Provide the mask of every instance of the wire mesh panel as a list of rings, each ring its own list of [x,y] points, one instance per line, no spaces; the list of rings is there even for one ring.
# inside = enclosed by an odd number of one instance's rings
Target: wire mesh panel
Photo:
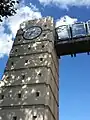
[[[85,23],[75,23],[77,24],[73,24],[72,27],[72,36],[73,38],[77,37],[81,37],[86,36],[86,32]]]
[[[57,36],[58,34],[58,39],[61,40],[69,39],[70,37],[70,30],[68,25],[64,25],[62,26],[58,26],[60,27],[56,28]]]

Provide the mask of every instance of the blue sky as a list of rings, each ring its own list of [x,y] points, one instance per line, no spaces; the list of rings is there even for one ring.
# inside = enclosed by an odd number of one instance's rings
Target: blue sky
[[[18,28],[19,28],[19,24],[25,20],[30,19],[38,18],[48,16],[53,16],[57,24],[57,26],[60,24],[71,24],[77,21],[79,22],[82,21],[86,21],[90,19],[90,0],[25,0],[24,2],[23,0],[18,8],[17,13],[14,17],[11,17],[6,20],[4,19],[3,23],[0,23],[0,79],[2,75],[7,61],[8,60],[8,56],[13,43],[12,37],[13,38],[14,38]],[[62,120],[90,120],[90,71],[90,56],[85,53],[81,54],[78,54],[77,57],[70,58],[72,57],[68,56],[64,56],[58,61],[60,62],[59,67],[59,76],[60,74],[59,81],[60,85],[59,86],[60,89],[59,94],[60,99],[59,100],[59,119]]]

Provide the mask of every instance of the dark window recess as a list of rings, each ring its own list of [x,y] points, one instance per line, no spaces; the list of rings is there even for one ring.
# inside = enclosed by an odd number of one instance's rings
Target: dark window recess
[[[15,51],[16,53],[18,49],[15,49]]]
[[[43,74],[39,73],[38,75],[41,76]]]
[[[44,27],[47,27],[47,24],[45,24]]]
[[[9,79],[10,77],[11,76],[6,76],[6,79]]]
[[[17,116],[13,116],[13,120],[17,120]]]
[[[1,95],[1,99],[4,99],[4,95]]]
[[[28,63],[28,60],[25,60],[25,63]]]
[[[33,116],[33,120],[35,120],[37,117],[38,116]]]
[[[42,45],[42,49],[43,48],[46,46]]]
[[[22,39],[18,38],[18,42],[19,41]]]
[[[29,51],[31,48],[31,46],[28,46]]]
[[[14,62],[11,62],[11,65],[14,65]]]
[[[43,61],[43,58],[40,58],[40,61]]]
[[[47,35],[44,33],[43,36],[44,37]]]
[[[23,79],[25,79],[25,75],[23,73],[22,78]]]
[[[21,93],[18,93],[18,98],[21,98]]]
[[[38,90],[36,93],[36,97],[39,97],[40,93]]]

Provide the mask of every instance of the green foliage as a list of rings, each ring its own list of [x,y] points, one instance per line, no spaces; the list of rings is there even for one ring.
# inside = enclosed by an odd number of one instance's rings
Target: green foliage
[[[15,8],[16,4],[19,4],[19,1],[13,0],[0,0],[0,22],[2,22],[2,18],[4,17],[13,16],[15,13],[16,15],[16,10],[18,9]]]

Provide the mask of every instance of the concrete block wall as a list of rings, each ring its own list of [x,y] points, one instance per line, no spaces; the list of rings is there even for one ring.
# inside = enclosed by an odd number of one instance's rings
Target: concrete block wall
[[[25,30],[25,28],[21,29],[21,27],[17,32],[17,34],[12,49],[10,53],[9,60],[8,60],[2,80],[5,84],[5,85],[0,88],[0,120],[58,120],[58,97],[59,83],[58,78],[59,80],[58,69],[59,66],[58,59],[54,46],[55,34],[55,29],[54,22],[52,17],[46,17],[44,18],[27,21],[20,25],[26,24],[25,25],[25,27],[30,26],[38,26],[42,28],[42,32],[41,35],[36,38],[32,40],[25,40],[23,37],[23,33]]]

